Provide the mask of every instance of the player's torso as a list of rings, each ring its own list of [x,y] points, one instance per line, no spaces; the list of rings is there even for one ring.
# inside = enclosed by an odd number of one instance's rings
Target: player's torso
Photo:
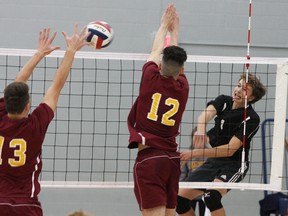
[[[15,194],[24,196],[31,193],[33,185],[33,181],[37,180],[40,171],[42,167],[42,163],[40,159],[41,150],[41,146],[43,139],[36,131],[31,124],[28,119],[29,118],[18,121],[9,120],[7,117],[2,119],[0,126],[0,186],[1,190],[0,195],[3,196],[7,192],[6,196],[12,196],[14,192]]]
[[[176,135],[178,132],[179,127],[186,104],[188,95],[188,87],[181,88],[177,82],[172,78],[166,78],[162,76],[158,73],[159,74],[154,74],[154,78],[150,78],[145,77],[142,81],[140,89],[139,98],[139,103],[137,109],[137,127],[141,128],[147,132],[158,135],[164,137],[168,137]]]

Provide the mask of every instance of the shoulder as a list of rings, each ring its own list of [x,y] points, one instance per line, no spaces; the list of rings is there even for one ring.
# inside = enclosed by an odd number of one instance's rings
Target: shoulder
[[[187,86],[188,89],[189,87],[189,86],[187,78],[185,74],[180,74],[177,80],[178,82],[183,83]]]
[[[252,118],[250,119],[254,119],[259,122],[260,122],[260,118],[258,114],[254,109],[251,104],[250,106],[249,104],[248,110],[247,108],[247,113],[248,117]]]
[[[39,104],[37,108],[32,112],[31,116],[35,116],[39,119],[44,120],[46,119],[49,123],[54,117],[54,113],[52,109],[45,103],[40,103],[42,104]]]
[[[231,96],[223,95],[219,95],[219,96],[209,102],[208,102],[207,106],[212,105],[218,110],[222,110],[223,111],[228,108],[232,106],[231,105],[233,101]]]
[[[159,71],[159,68],[157,64],[153,61],[147,61],[143,66],[143,71],[145,71],[149,69],[151,70],[155,70]]]

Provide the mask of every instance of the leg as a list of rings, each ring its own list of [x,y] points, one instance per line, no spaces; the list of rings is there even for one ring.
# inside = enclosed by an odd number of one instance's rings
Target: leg
[[[174,209],[166,208],[166,211],[165,216],[175,216],[175,207]]]
[[[211,212],[211,216],[226,216],[226,215],[225,211],[221,202],[222,197],[228,192],[227,189],[210,189],[212,190],[207,190],[204,194],[204,198],[206,205]],[[214,182],[222,182],[222,181],[218,179],[214,179]],[[210,196],[208,195],[207,197],[207,191],[210,195]]]
[[[206,190],[204,194],[204,200],[207,207],[211,212],[211,216],[226,216],[226,215],[225,211],[221,202],[222,196],[223,196],[227,193],[227,189],[209,189],[211,190]],[[214,182],[220,182],[220,180],[216,179],[215,178]]]
[[[203,194],[203,191],[199,190],[191,189],[184,189],[184,188],[179,190],[178,197],[177,201],[178,201],[177,207],[176,209],[177,213],[181,216],[195,216],[194,210],[191,208],[190,201]]]
[[[199,201],[196,200],[191,200],[190,203],[191,208],[195,211],[197,202]]]
[[[201,199],[198,200],[199,214],[200,216],[204,216],[205,214],[206,206],[203,200]]]
[[[165,216],[166,207],[164,206],[160,206],[156,207],[147,209],[143,209],[142,212],[142,216]]]

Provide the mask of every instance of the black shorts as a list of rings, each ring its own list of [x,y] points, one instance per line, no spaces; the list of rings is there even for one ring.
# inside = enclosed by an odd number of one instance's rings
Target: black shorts
[[[249,167],[249,163],[245,161],[245,170],[243,174],[241,172],[241,164],[239,164],[239,162],[224,160],[211,159],[207,159],[205,163],[201,166],[189,173],[189,175],[185,181],[188,182],[211,182],[215,179],[218,179],[224,182],[234,183],[242,181],[245,176],[247,172]]]

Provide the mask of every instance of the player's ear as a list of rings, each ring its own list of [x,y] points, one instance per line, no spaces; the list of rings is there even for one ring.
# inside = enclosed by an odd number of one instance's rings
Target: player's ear
[[[25,112],[29,113],[30,107],[31,107],[31,103],[29,101],[25,106],[24,111],[25,109]]]
[[[180,73],[178,74],[184,74],[184,67],[181,67]]]
[[[160,71],[162,67],[162,66],[161,62],[160,62],[158,67],[159,69]]]
[[[249,101],[250,102],[254,100],[255,98],[255,97],[251,95],[248,99]]]

